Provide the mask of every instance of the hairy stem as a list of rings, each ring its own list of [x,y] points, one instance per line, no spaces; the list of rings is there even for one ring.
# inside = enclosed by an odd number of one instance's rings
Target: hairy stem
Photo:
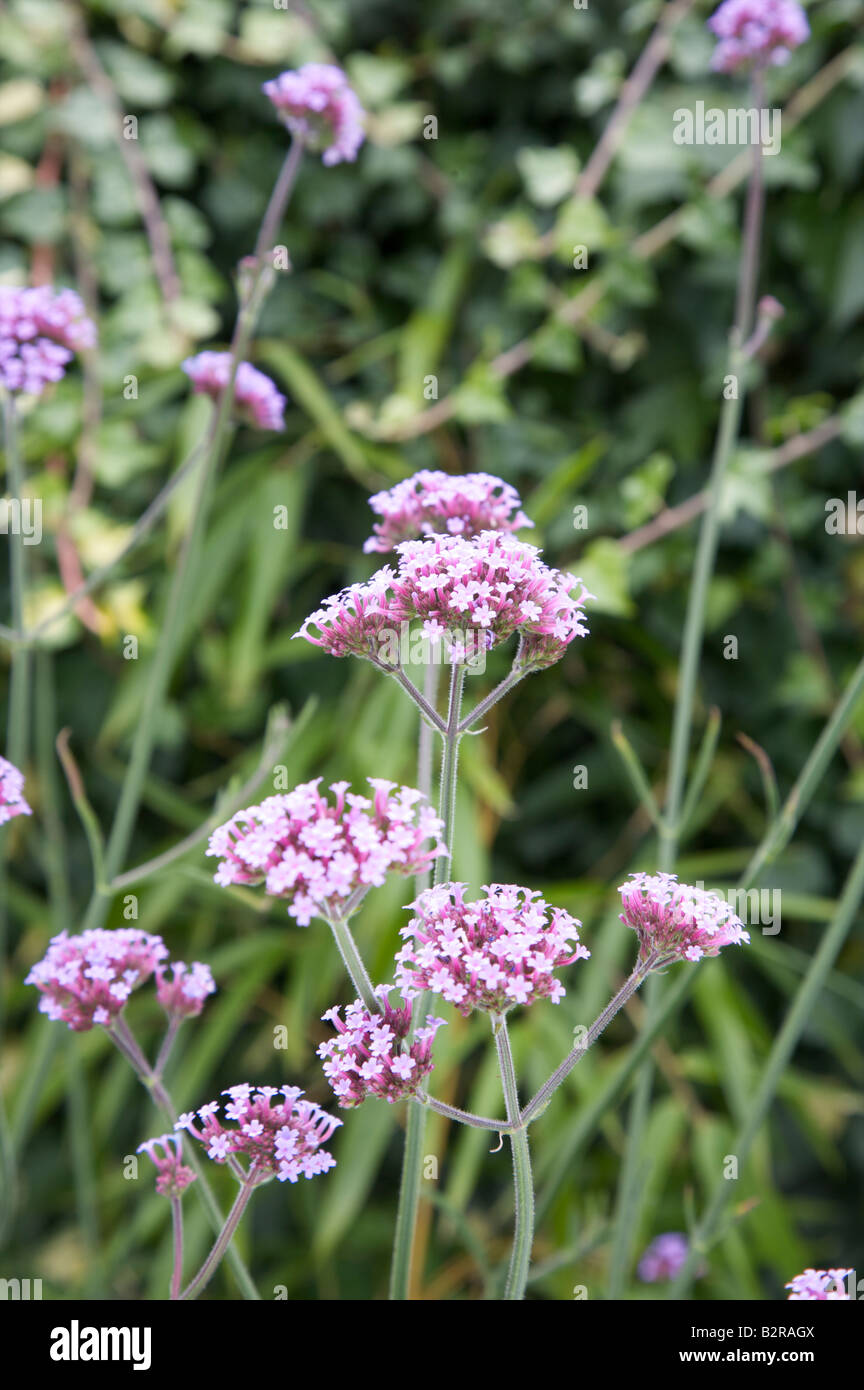
[[[515,1215],[513,1246],[504,1296],[506,1301],[519,1301],[524,1300],[533,1243],[534,1221],[534,1193],[528,1136],[524,1127],[514,1129],[510,1134],[514,1181]],[[490,1018],[497,1051],[500,1072],[508,1119],[511,1125],[518,1125],[521,1117],[515,1071],[505,1015],[491,1014]]]

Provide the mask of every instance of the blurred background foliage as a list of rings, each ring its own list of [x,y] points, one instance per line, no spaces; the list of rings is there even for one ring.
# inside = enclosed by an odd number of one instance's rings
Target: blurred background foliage
[[[447,0],[415,8],[395,0],[103,0],[9,0],[0,7],[0,279],[77,285],[100,321],[100,349],[27,414],[21,431],[31,494],[43,498],[45,540],[32,554],[28,624],[42,622],[68,587],[109,559],[202,433],[206,412],[178,369],[188,352],[225,343],[235,316],[234,267],[250,249],[286,144],[260,83],[309,59],[342,62],[369,112],[368,140],[356,164],[329,169],[307,157],[282,235],[293,263],[269,299],[252,356],[290,396],[284,436],[237,430],[221,480],[129,866],[167,850],[211,815],[216,797],[254,772],[271,706],[287,705],[293,726],[267,753],[289,778],[415,778],[415,716],[397,687],[364,664],[326,658],[291,635],[323,596],[372,572],[368,494],[422,467],[493,471],[518,486],[549,560],[582,574],[596,595],[591,637],[493,711],[483,736],[465,741],[454,878],[527,883],[583,919],[592,961],[572,971],[563,1005],[525,1011],[512,1030],[525,1094],[543,1081],[629,968],[635,942],[617,921],[614,888],[632,867],[654,867],[655,842],[609,737],[619,718],[661,792],[695,531],[689,502],[707,483],[736,274],[741,185],[722,176],[736,150],[672,142],[678,107],[745,105],[744,87],[710,73],[709,4],[676,4],[667,57],[602,181],[586,175],[592,151],[664,6],[655,0],[574,7],[561,0]],[[768,102],[786,108],[781,152],[764,163],[769,193],[761,286],[787,309],[754,369],[743,437],[731,468],[699,690],[698,734],[712,706],[723,714],[715,767],[688,831],[679,873],[716,887],[733,882],[767,822],[759,769],[739,733],[765,748],[785,795],[862,649],[864,553],[859,536],[826,533],[825,502],[862,486],[864,319],[864,4],[832,0],[808,6],[814,37],[768,78]],[[192,492],[182,484],[163,521],[79,610],[51,628],[41,650],[27,793],[36,814],[5,829],[14,931],[4,970],[4,1276],[43,1277],[46,1297],[163,1298],[171,1259],[167,1208],[149,1180],[124,1181],[123,1157],[164,1125],[99,1030],[79,1038],[39,1017],[23,977],[59,928],[76,929],[92,883],[88,852],[52,749],[65,726],[102,825],[109,825]],[[860,710],[790,846],[760,881],[783,892],[782,932],[714,963],[660,1043],[632,1251],[700,1211],[785,1010],[821,936],[864,828],[864,710]],[[806,1265],[864,1265],[863,934],[859,920],[819,1001],[696,1289],[698,1298],[780,1298],[784,1281]],[[202,847],[136,885],[141,927],[164,935],[173,955],[211,962],[220,992],[182,1036],[167,1080],[182,1110],[241,1079],[296,1082],[329,1104],[315,1054],[323,1008],[351,997],[325,927],[300,930],[256,895],[216,889]],[[264,1296],[363,1298],[385,1295],[400,1158],[401,1109],[373,1103],[346,1115],[327,1180],[261,1192],[240,1237]],[[531,1297],[602,1297],[627,1110],[622,1097],[586,1123],[629,1050],[644,1007],[636,998],[532,1130],[542,1204]],[[456,1131],[433,1117],[426,1142],[439,1178],[424,1184],[422,1296],[483,1298],[506,1251],[511,1195],[509,1160],[479,1131]],[[440,1035],[435,1093],[488,1114],[501,1105],[483,1021],[453,1018]],[[407,885],[395,880],[368,898],[356,928],[373,977],[389,979]],[[168,249],[159,273],[116,124],[130,115]],[[143,990],[128,1013],[152,1050],[159,1012]],[[190,1200],[191,1246],[203,1252],[210,1233]],[[630,1270],[627,1297],[661,1297]],[[225,1269],[207,1297],[238,1296]],[[140,638],[139,660],[122,655],[128,634]],[[232,1180],[212,1170],[224,1202]]]

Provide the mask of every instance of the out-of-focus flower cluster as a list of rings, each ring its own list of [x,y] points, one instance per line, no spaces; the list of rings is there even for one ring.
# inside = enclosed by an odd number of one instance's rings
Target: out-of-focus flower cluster
[[[426,988],[455,1005],[466,1016],[475,1008],[499,1013],[546,998],[557,1004],[566,992],[553,972],[591,954],[579,941],[578,922],[562,909],[551,907],[534,891],[515,885],[484,885],[487,896],[471,904],[464,900],[465,884],[447,883],[427,890],[411,905],[416,914],[400,934],[409,939],[397,955],[396,981],[407,1000]]]
[[[229,1088],[222,1093],[230,1098],[222,1107],[227,1125],[219,1117],[220,1101],[208,1102],[197,1111],[180,1115],[175,1128],[186,1131],[204,1146],[209,1158],[218,1163],[246,1159],[245,1180],[254,1183],[273,1177],[294,1183],[302,1176],[310,1178],[335,1167],[335,1159],[323,1147],[343,1121],[330,1115],[314,1103],[302,1099],[304,1092],[296,1087],[256,1087],[243,1083]]]
[[[163,939],[135,928],[99,929],[72,936],[64,932],[53,938],[43,959],[32,967],[24,982],[38,988],[41,994],[39,1009],[51,1019],[65,1021],[73,1031],[89,1031],[95,1024],[109,1027],[124,1007],[131,993],[156,974],[158,1000],[170,1017],[181,1019],[199,1014],[208,995],[216,989],[209,967],[200,963],[168,962],[168,949]]]
[[[74,353],[95,346],[96,328],[87,316],[82,300],[75,292],[67,289],[56,291],[51,287],[21,288],[0,286],[0,384],[11,392],[40,395],[47,385],[61,380]]]
[[[398,567],[384,567],[365,584],[355,585],[326,600],[323,607],[308,617],[297,634],[335,656],[352,654],[380,661],[403,624],[421,620],[424,634],[434,643],[451,631],[479,633],[489,649],[518,632],[522,638],[519,667],[542,669],[557,662],[574,638],[586,635],[584,602],[592,597],[578,578],[545,565],[538,549],[502,532],[487,531],[474,538],[440,535],[397,544]]]
[[[196,1174],[182,1163],[182,1139],[176,1134],[167,1134],[144,1141],[138,1148],[137,1152],[146,1153],[157,1169],[156,1190],[159,1194],[171,1197],[178,1196],[195,1180]]]
[[[31,969],[24,983],[35,985],[41,994],[39,1009],[53,1020],[62,1020],[75,1032],[89,1031],[94,1025],[109,1026],[123,1008],[132,991],[147,981],[169,953],[162,938],[134,928],[92,929],[72,937],[64,931],[52,939],[45,957]]]
[[[348,1108],[358,1105],[370,1096],[381,1098],[391,1103],[416,1093],[423,1078],[433,1070],[431,1055],[432,1044],[438,1028],[444,1025],[444,1020],[428,1015],[425,1027],[418,1028],[406,1048],[405,1044],[411,1029],[411,1006],[407,1005],[393,1007],[389,1002],[390,986],[381,986],[375,992],[381,1003],[381,1012],[371,1014],[361,999],[346,1007],[344,1023],[336,1006],[322,1015],[337,1031],[338,1036],[322,1043],[318,1049],[324,1072],[341,1107]]]
[[[246,361],[240,361],[235,375],[233,407],[236,413],[255,427],[263,430],[282,431],[284,427],[284,412],[286,399],[278,390],[272,380]],[[228,385],[232,360],[230,352],[203,351],[195,356],[185,359],[180,366],[192,383],[194,391],[218,400]]]
[[[637,1272],[641,1281],[651,1283],[673,1280],[686,1261],[689,1250],[689,1244],[685,1235],[677,1232],[669,1232],[656,1237],[645,1250],[638,1265]]]
[[[334,806],[319,792],[320,777],[236,814],[211,835],[207,853],[222,860],[214,880],[221,885],[263,883],[267,894],[288,900],[288,912],[300,926],[307,926],[315,915],[331,920],[342,916],[348,899],[361,887],[382,884],[390,871],[407,876],[419,873],[446,850],[440,840],[443,823],[417,790],[376,778],[367,779],[374,791],[373,799],[349,792],[350,783],[342,782],[330,786],[337,798]],[[431,848],[422,847],[431,839]]]
[[[853,1273],[853,1269],[841,1269],[819,1270],[808,1268],[784,1286],[791,1291],[787,1301],[853,1301],[852,1295],[846,1290],[845,1279]]]
[[[469,537],[485,531],[511,532],[534,525],[522,511],[520,497],[515,488],[493,475],[481,472],[455,476],[440,471],[422,470],[392,488],[369,497],[369,505],[383,520],[373,525],[373,535],[364,543],[364,552],[391,552],[401,541],[441,533]]]
[[[0,826],[19,815],[29,815],[33,812],[23,797],[24,776],[11,762],[0,756]]]
[[[806,41],[811,33],[805,12],[795,0],[725,0],[708,21],[708,26],[719,40],[712,59],[712,68],[724,72],[733,72],[743,68],[777,66],[787,63],[790,51]]]
[[[196,961],[190,967],[181,961],[174,961],[166,968],[161,966],[156,969],[158,1001],[169,1016],[181,1019],[198,1016],[201,1012],[207,997],[217,989],[209,966]],[[167,968],[171,970],[171,979],[168,978]]]
[[[639,958],[643,962],[655,955],[657,966],[676,960],[698,961],[704,956],[716,956],[725,945],[749,943],[749,934],[729,904],[717,894],[698,887],[680,884],[674,874],[660,873],[654,876],[637,872],[620,889],[624,910],[620,919],[637,932],[640,946]]]
[[[334,64],[309,63],[294,71],[286,71],[264,84],[262,89],[293,133],[299,136],[313,149],[322,151],[322,162],[329,166],[345,161],[353,162],[364,139],[363,118],[365,113],[343,70]]]

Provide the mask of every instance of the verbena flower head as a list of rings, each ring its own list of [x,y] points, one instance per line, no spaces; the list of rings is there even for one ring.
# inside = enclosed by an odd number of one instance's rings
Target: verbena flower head
[[[749,943],[749,934],[729,904],[717,894],[697,887],[680,884],[674,874],[660,873],[654,876],[638,872],[619,888],[624,908],[620,919],[637,932],[640,945],[640,962],[656,956],[655,967],[676,960],[698,961],[704,956],[716,956],[726,945]]]
[[[344,161],[353,162],[364,139],[363,121],[364,111],[343,70],[333,64],[309,63],[294,71],[287,71],[263,85],[263,90],[293,133],[301,137],[313,149],[322,151],[323,164],[330,166]]]
[[[136,1151],[146,1153],[157,1169],[156,1190],[159,1194],[171,1197],[178,1196],[195,1180],[196,1174],[182,1163],[182,1139],[176,1134],[166,1134],[143,1142]]]
[[[0,755],[0,826],[19,815],[29,815],[33,812],[23,797],[24,775],[10,762]]]
[[[125,1004],[131,992],[145,982],[169,953],[161,938],[133,928],[93,929],[71,937],[64,931],[52,939],[45,957],[32,968],[24,982],[37,987],[41,994],[39,1009],[53,1020],[62,1020],[75,1032],[89,1031],[94,1025],[110,1026]]]
[[[331,785],[335,804],[320,793],[320,777],[238,813],[211,835],[207,853],[222,859],[214,880],[221,885],[263,883],[267,894],[287,900],[289,913],[300,926],[307,926],[315,915],[331,921],[344,915],[349,898],[365,886],[380,886],[390,871],[409,877],[422,871],[447,850],[441,842],[442,822],[417,790],[377,778],[367,779],[374,792],[372,798],[350,793],[347,781]]]
[[[20,288],[0,286],[0,384],[11,392],[38,395],[51,383],[61,380],[74,353],[94,346],[96,339],[95,326],[87,316],[82,300],[73,290],[55,291],[52,287]]]
[[[551,907],[536,892],[514,885],[484,885],[486,897],[470,904],[464,900],[465,884],[449,883],[426,890],[411,906],[416,914],[400,933],[408,940],[397,956],[396,980],[407,1000],[428,989],[456,1006],[464,1016],[476,1008],[498,1013],[545,998],[557,1004],[566,992],[553,972],[591,954],[579,941],[578,922],[562,909]]]
[[[300,1176],[311,1178],[334,1167],[335,1159],[323,1147],[343,1121],[330,1115],[314,1103],[302,1099],[304,1092],[296,1087],[253,1087],[245,1083],[228,1088],[223,1094],[230,1098],[222,1107],[225,1121],[219,1118],[220,1102],[214,1101],[179,1117],[174,1129],[185,1130],[204,1146],[208,1157],[221,1164],[232,1158],[245,1159],[245,1179],[254,1184],[274,1176],[280,1181],[296,1182]]]
[[[477,634],[488,649],[519,633],[522,640],[518,661],[521,668],[541,669],[556,663],[576,636],[586,636],[584,602],[592,597],[577,577],[548,567],[540,558],[540,551],[503,532],[486,531],[473,538],[440,535],[397,544],[398,568],[384,567],[367,584],[355,585],[328,599],[322,608],[308,617],[297,634],[335,656],[354,654],[388,665],[398,664],[391,654],[403,624],[421,620],[424,634],[435,642],[449,633]]]
[[[210,968],[198,961],[189,966],[181,961],[174,961],[166,968],[161,966],[156,969],[158,1001],[169,1016],[180,1019],[198,1016],[201,1012],[207,997],[217,990]],[[171,970],[171,979],[168,978],[167,968]]]
[[[795,0],[725,0],[708,21],[708,26],[720,40],[711,59],[714,70],[727,72],[785,64],[791,51],[809,38],[810,30],[805,12]]]
[[[689,1244],[686,1236],[677,1232],[663,1233],[654,1239],[645,1250],[637,1269],[638,1276],[643,1282],[654,1283],[674,1279],[685,1263],[689,1252]]]
[[[848,1293],[844,1281],[854,1271],[850,1269],[817,1270],[810,1268],[796,1276],[785,1287],[791,1290],[787,1301],[853,1301],[853,1296]]]
[[[515,488],[493,475],[481,473],[454,476],[441,471],[424,470],[386,490],[369,498],[370,508],[384,520],[373,525],[374,535],[364,543],[364,552],[391,552],[400,541],[441,533],[469,537],[485,531],[511,532],[534,526],[521,509],[521,500]]]
[[[238,363],[234,385],[234,408],[237,414],[255,427],[263,430],[282,431],[284,427],[284,412],[286,399],[278,390],[272,380],[246,361]],[[231,365],[231,352],[205,351],[183,361],[181,367],[192,382],[194,391],[218,400],[228,385]]]
[[[352,1108],[372,1095],[392,1103],[416,1094],[424,1077],[432,1071],[431,1048],[437,1029],[444,1025],[444,1020],[428,1015],[425,1027],[418,1028],[409,1042],[408,1037],[411,1030],[411,1005],[391,1007],[388,995],[393,986],[381,986],[375,992],[381,1003],[381,1012],[372,1014],[360,999],[346,1007],[344,1023],[336,1006],[322,1016],[337,1030],[338,1037],[320,1044],[317,1055],[323,1060],[323,1069],[341,1108]]]

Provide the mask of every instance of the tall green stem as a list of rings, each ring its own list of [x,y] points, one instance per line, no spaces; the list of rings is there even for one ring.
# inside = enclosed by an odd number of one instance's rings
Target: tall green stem
[[[24,613],[27,571],[26,550],[22,515],[24,483],[24,471],[18,441],[15,402],[12,393],[2,392],[4,439],[8,487],[11,502],[18,504],[18,516],[13,518],[10,527],[10,575],[12,622],[16,635],[20,638],[24,631]],[[11,652],[11,673],[5,756],[22,771],[27,759],[29,748],[31,696],[32,655],[24,646],[14,645]],[[0,850],[0,962],[8,959],[8,904],[5,880],[7,873],[4,851]],[[5,1007],[5,972],[0,972],[0,1021]]]
[[[226,449],[234,399],[236,371],[250,343],[262,304],[272,284],[273,268],[267,256],[278,225],[290,197],[302,155],[302,143],[296,140],[288,153],[259,231],[248,285],[241,289],[240,305],[230,348],[231,367],[227,384],[214,411],[197,476],[191,523],[183,542],[168,597],[159,643],[150,669],[144,701],[105,854],[105,875],[108,882],[118,874],[127,854],[158,729],[162,708],[176,659],[192,583],[203,543],[214,481]],[[92,896],[84,927],[95,927],[104,923],[109,901],[107,893],[97,889]]]
[[[407,1114],[405,1144],[391,1268],[390,1298],[399,1302],[410,1298],[412,1264],[423,1162],[423,1147],[427,1106],[411,1105]],[[442,839],[451,855],[454,839],[454,819],[458,762],[458,749],[461,736],[459,727],[462,697],[466,673],[464,666],[452,666],[446,731],[442,738],[444,743],[440,790],[440,815],[444,824]],[[415,1027],[425,1016],[429,1007],[430,992],[424,991],[415,1002],[413,1017]],[[449,874],[451,861],[442,857],[435,862],[434,883],[442,882]]]
[[[534,1223],[534,1193],[529,1144],[527,1132],[524,1127],[511,1132],[510,1139],[514,1178],[515,1217],[513,1246],[504,1297],[507,1302],[524,1300],[533,1243]],[[508,1119],[511,1124],[518,1124],[520,1117],[520,1107],[513,1059],[505,1015],[491,1014],[492,1033],[495,1040]]]
[[[213,1276],[227,1251],[254,1189],[254,1183],[247,1182],[241,1186],[224,1225],[200,1270],[183,1292],[179,1296],[180,1300],[186,1300],[201,1293]]]
[[[327,919],[347,972],[358,995],[372,1014],[380,1012],[380,1002],[376,999],[372,984],[347,922],[340,918]]]
[[[680,842],[697,681],[704,637],[707,600],[718,547],[722,488],[739,431],[743,404],[742,373],[748,363],[744,346],[753,321],[764,203],[762,147],[758,141],[753,148],[753,164],[747,192],[735,309],[720,418],[685,621],[679,678],[673,720],[669,774],[664,812],[658,831],[658,866],[661,872],[673,871]],[[641,1158],[653,1061],[649,1055],[644,1061],[631,1104],[613,1240],[613,1282],[617,1285],[623,1274],[619,1266],[622,1251],[629,1248],[633,1213],[638,1207]],[[646,991],[648,1020],[660,1010],[665,981],[655,976]],[[752,100],[758,111],[762,104],[761,74],[755,74],[752,83]]]

